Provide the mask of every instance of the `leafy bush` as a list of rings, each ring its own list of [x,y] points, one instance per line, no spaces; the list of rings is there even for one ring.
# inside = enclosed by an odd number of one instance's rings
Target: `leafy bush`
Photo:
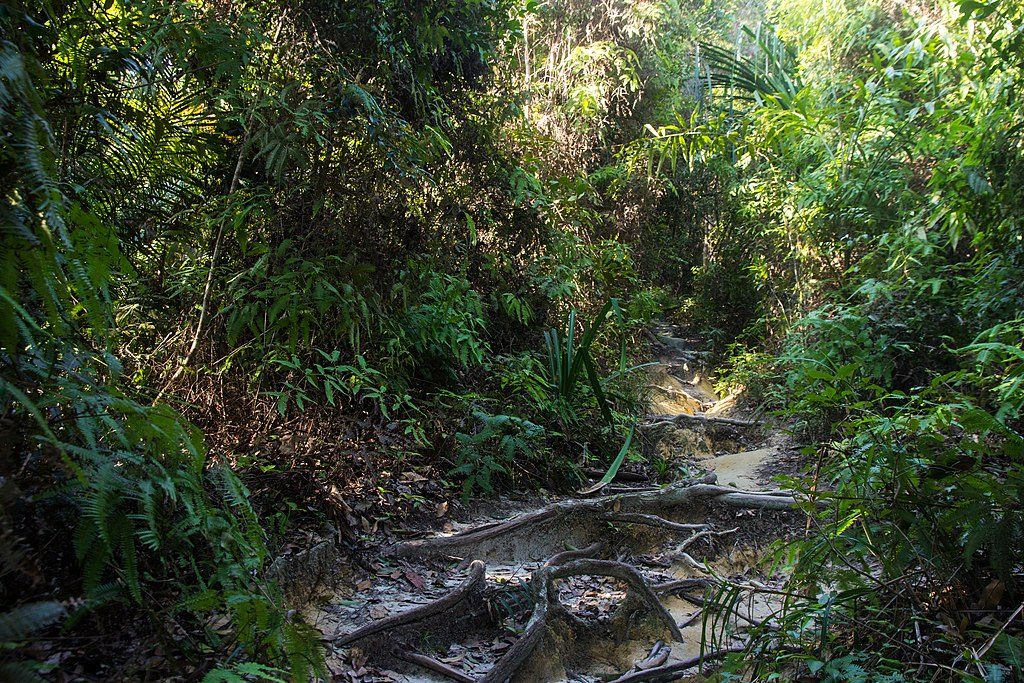
[[[524,461],[539,460],[544,452],[542,441],[546,431],[542,427],[522,418],[505,414],[493,415],[476,409],[472,415],[476,422],[474,431],[470,433],[457,432],[457,464],[448,474],[463,476],[463,497],[466,501],[476,487],[487,493],[493,491],[493,480],[496,475],[513,476],[512,467],[524,468]]]
[[[433,271],[417,275],[410,271],[403,274],[401,282],[392,289],[392,301],[400,306],[400,314],[388,328],[383,346],[391,364],[398,368],[408,368],[428,373],[451,368],[482,363],[488,346],[482,335],[485,329],[485,320],[481,298],[465,278]]]

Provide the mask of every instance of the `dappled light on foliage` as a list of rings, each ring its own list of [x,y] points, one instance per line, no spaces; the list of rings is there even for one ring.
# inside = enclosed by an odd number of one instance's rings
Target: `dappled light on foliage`
[[[0,627],[0,678],[16,680],[418,680],[403,667],[455,680],[672,680],[701,668],[720,680],[999,681],[1024,677],[1024,164],[1021,78],[1024,67],[1024,6],[1015,0],[724,0],[427,0],[11,2],[0,8]]]

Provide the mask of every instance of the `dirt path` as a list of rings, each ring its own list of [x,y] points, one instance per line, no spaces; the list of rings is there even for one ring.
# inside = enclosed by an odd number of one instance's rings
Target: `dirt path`
[[[640,430],[645,455],[657,462],[671,484],[617,483],[594,496],[507,503],[491,515],[476,515],[442,533],[387,548],[375,575],[310,611],[306,616],[324,635],[335,680],[364,681],[537,681],[674,681],[699,672],[693,659],[742,647],[747,629],[769,621],[778,604],[739,587],[779,585],[781,578],[763,575],[757,567],[766,544],[798,525],[800,516],[787,492],[774,491],[768,481],[773,462],[786,448],[782,438],[737,413],[732,398],[719,399],[704,377],[695,344],[663,326],[652,331],[659,354],[649,372],[651,389],[650,414]]]

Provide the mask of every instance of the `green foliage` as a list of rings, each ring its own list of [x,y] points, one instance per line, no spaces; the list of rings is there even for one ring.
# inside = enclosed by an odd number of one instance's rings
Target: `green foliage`
[[[615,458],[613,459],[606,472],[599,481],[584,491],[584,493],[592,493],[608,485],[613,481],[626,457],[631,447],[636,428],[637,426],[633,425]]]
[[[401,314],[390,331],[391,336],[384,344],[392,363],[424,371],[437,366],[446,367],[480,364],[489,348],[481,336],[485,329],[482,299],[466,279],[453,275],[435,272],[419,275],[403,272],[403,281],[392,289],[393,300],[402,302]]]
[[[794,48],[781,41],[775,33],[766,27],[759,27],[756,32],[743,26],[743,38],[751,40],[755,48],[753,55],[743,55],[744,45],[739,41],[734,52],[715,44],[704,42],[698,46],[696,70],[701,73],[703,67],[707,69],[707,83],[710,88],[723,88],[730,97],[752,97],[759,103],[769,100],[783,108],[790,108],[803,86],[796,72],[796,54]],[[702,57],[705,64],[699,63]]]
[[[463,497],[466,501],[476,487],[486,492],[493,492],[493,478],[497,475],[512,475],[512,467],[523,468],[525,461],[540,460],[544,452],[542,441],[545,431],[543,427],[522,418],[504,414],[494,415],[475,409],[472,414],[476,423],[471,433],[457,433],[457,464],[448,474],[463,476]]]
[[[269,683],[284,683],[288,679],[281,677],[288,672],[252,662],[244,662],[228,668],[218,668],[207,673],[203,679],[203,683],[247,683],[251,681],[265,681]]]
[[[369,266],[349,263],[337,256],[329,256],[320,260],[308,260],[294,254],[295,246],[291,240],[286,240],[273,250],[266,244],[251,245],[246,250],[247,256],[253,259],[252,265],[230,277],[221,315],[226,316],[226,342],[236,348],[247,337],[258,346],[257,353],[309,351],[314,339],[345,341],[357,353],[369,327],[370,309],[368,302],[353,283],[366,279]]]
[[[283,381],[284,390],[269,393],[277,398],[277,409],[284,416],[290,402],[294,403],[300,412],[313,402],[334,407],[341,405],[342,401],[357,399],[370,401],[385,419],[392,419],[392,413],[412,409],[411,398],[406,394],[396,393],[390,389],[384,374],[370,366],[362,355],[357,356],[355,365],[340,363],[341,354],[336,349],[330,353],[316,349],[322,363],[316,363],[306,368],[296,356],[286,359],[276,359],[271,361],[280,368],[289,371],[289,377]]]
[[[189,661],[216,680],[305,679],[322,672],[318,635],[295,618],[263,572],[289,516],[275,513],[246,468],[268,456],[254,444],[276,442],[284,425],[315,424],[329,434],[356,412],[367,434],[404,430],[402,449],[389,449],[375,436],[358,445],[387,459],[400,451],[434,466],[428,440],[460,430],[455,467],[468,493],[504,483],[572,480],[566,424],[602,446],[640,396],[622,352],[626,339],[688,285],[673,278],[692,271],[698,210],[680,211],[709,177],[694,166],[736,143],[734,133],[715,138],[710,122],[696,141],[721,140],[712,153],[686,147],[688,169],[665,184],[630,173],[679,141],[698,118],[675,115],[692,65],[683,56],[697,23],[676,4],[425,0],[414,8],[396,0],[325,3],[201,3],[196,1],[31,3],[15,0],[0,8],[0,178],[0,399],[5,461],[21,463],[0,475],[18,486],[9,524],[28,540],[17,551],[38,557],[54,599],[77,601],[65,626],[72,634],[118,609],[167,645],[168,660]],[[566,315],[566,301],[599,314],[579,331],[574,310],[567,330],[548,331],[548,372],[537,352],[543,326]],[[281,488],[279,508],[318,514],[323,499]],[[705,215],[716,190],[701,193]],[[510,405],[491,416],[480,405]],[[647,123],[662,139],[644,141]],[[968,185],[985,188],[977,170]],[[11,589],[2,609],[17,606]]]
[[[576,310],[570,311],[567,329],[564,334],[554,329],[545,332],[549,377],[549,381],[563,416],[571,420],[575,415],[574,403],[583,383],[583,374],[585,370],[588,385],[606,422],[614,428],[614,421],[609,403],[605,395],[591,350],[602,326],[612,314],[621,321],[621,315],[617,300],[611,299],[601,308],[591,324],[583,326],[582,335],[576,341]]]
[[[799,0],[779,0],[770,10],[779,38],[701,50],[712,71],[721,117],[714,125],[736,144],[722,147],[719,158],[734,166],[732,218],[709,239],[720,248],[703,265],[724,275],[725,289],[740,263],[759,302],[734,363],[731,384],[752,386],[810,445],[815,479],[790,481],[820,505],[808,505],[812,533],[785,546],[780,557],[792,572],[780,640],[795,647],[793,658],[822,680],[900,680],[931,676],[933,665],[968,680],[1005,676],[1013,657],[994,649],[996,629],[1020,594],[1021,484],[1021,288],[1021,116],[1009,93],[1020,86],[1020,59],[1005,49],[1017,40],[1009,25],[987,17],[1019,15],[1016,3],[940,3],[932,13],[909,9],[894,17],[882,3],[820,5]],[[996,589],[1007,597],[987,606],[997,614],[990,623],[969,614]],[[706,310],[712,323],[730,317],[733,306],[722,300]],[[754,349],[766,336],[779,354],[770,360]],[[904,662],[923,662],[915,675]],[[745,249],[721,246],[743,241]]]
[[[24,641],[34,634],[60,621],[67,614],[63,604],[52,601],[46,601],[23,604],[0,614],[0,649],[3,653],[0,657],[0,674],[7,680],[15,683],[44,681],[40,674],[46,667],[38,662],[20,661],[11,658],[10,652],[17,649]]]

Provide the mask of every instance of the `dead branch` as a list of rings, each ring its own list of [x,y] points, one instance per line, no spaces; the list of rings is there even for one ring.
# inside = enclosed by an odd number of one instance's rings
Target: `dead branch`
[[[371,623],[349,634],[325,640],[339,647],[345,646],[374,634],[393,629],[437,615],[449,610],[480,589],[485,579],[485,564],[477,559],[470,564],[470,576],[460,585],[444,596],[434,601]]]

